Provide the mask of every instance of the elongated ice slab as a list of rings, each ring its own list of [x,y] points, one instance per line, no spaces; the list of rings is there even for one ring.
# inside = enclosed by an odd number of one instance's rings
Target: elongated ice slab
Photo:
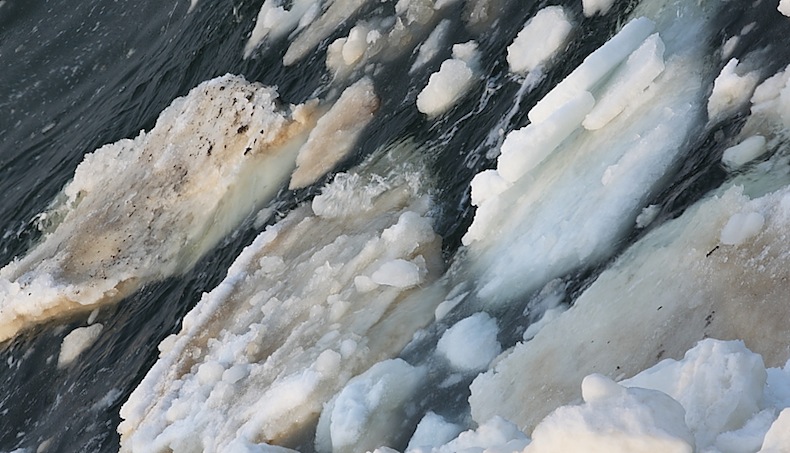
[[[240,255],[221,284],[203,298],[186,317],[181,332],[162,343],[160,358],[121,410],[122,452],[190,448],[205,452],[224,451],[235,443],[280,443],[314,423],[326,404],[350,379],[380,360],[396,355],[416,330],[430,320],[436,304],[414,285],[426,286],[441,273],[440,239],[434,233],[426,213],[430,206],[411,173],[397,167],[390,168],[386,184],[380,175],[340,174],[312,203],[301,206],[262,234]],[[356,436],[346,428],[334,442],[344,445],[355,442]],[[355,404],[353,398],[340,395],[337,404]],[[409,284],[391,283],[403,281],[405,271]]]
[[[297,151],[313,124],[313,108],[302,106],[286,108],[279,105],[276,90],[229,75],[203,83],[165,109],[150,132],[142,132],[133,140],[126,139],[105,146],[86,156],[63,192],[65,201],[48,214],[55,224],[39,244],[26,255],[0,270],[0,341],[11,337],[28,324],[52,318],[64,313],[118,300],[148,282],[185,271],[257,206],[275,194],[293,169]]]

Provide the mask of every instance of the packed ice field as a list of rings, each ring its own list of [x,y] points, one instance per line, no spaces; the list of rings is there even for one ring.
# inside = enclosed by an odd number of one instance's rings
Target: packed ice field
[[[400,139],[329,181],[317,195],[269,226],[238,257],[219,286],[205,294],[184,320],[180,331],[159,344],[160,357],[121,409],[121,451],[228,452],[288,451],[296,438],[310,438],[317,452],[393,451],[430,452],[790,452],[790,349],[787,342],[790,210],[790,70],[765,75],[754,56],[734,58],[740,36],[733,36],[709,56],[710,17],[727,2],[646,1],[636,5],[615,33],[530,109],[526,125],[506,131],[507,118],[490,131],[498,163],[471,180],[471,202],[477,209],[459,252],[446,263],[433,224],[435,182],[425,170],[426,151],[417,140]],[[309,187],[354,151],[356,140],[380,108],[374,74],[397,55],[414,54],[412,70],[434,65],[413,106],[430,121],[441,121],[483,78],[477,42],[447,42],[450,21],[441,12],[464,0],[399,0],[393,16],[362,20],[328,46],[326,60],[334,88],[327,97],[293,105],[280,99],[276,89],[230,74],[202,83],[163,111],[153,129],[89,153],[50,210],[41,215],[45,235],[38,245],[0,270],[0,340],[12,338],[32,325],[116,303],[148,283],[184,273],[254,210],[264,222],[279,189]],[[720,164],[731,174],[726,182],[677,216],[654,226],[660,207],[649,204],[667,173],[683,159],[687,140],[744,111],[747,117],[736,139],[723,150]],[[363,0],[294,0],[288,9],[276,1],[264,1],[244,54],[252,59],[269,40],[289,40],[284,64],[295,65],[366,4]],[[537,10],[507,48],[507,65],[523,96],[545,79],[580,22],[568,8],[556,5]],[[69,367],[103,330],[90,319],[64,338],[57,366]],[[446,387],[469,381],[468,404],[428,410],[418,402],[428,386]],[[500,343],[509,303],[529,295],[520,341],[513,345]],[[611,263],[568,307],[567,273],[611,259]],[[468,0],[468,26],[485,24],[496,11],[486,2]],[[615,0],[583,1],[582,14],[589,19],[606,16]],[[416,342],[432,345],[418,362],[401,354]],[[623,252],[616,248],[634,229],[646,231]],[[790,16],[790,2],[782,0],[774,12]],[[438,63],[439,50],[449,48],[452,57]]]

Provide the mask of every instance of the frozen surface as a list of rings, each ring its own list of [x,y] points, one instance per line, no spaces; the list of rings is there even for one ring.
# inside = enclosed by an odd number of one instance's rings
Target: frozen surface
[[[29,324],[120,299],[146,283],[185,271],[257,207],[274,195],[293,169],[297,151],[314,122],[312,106],[280,107],[276,90],[233,76],[225,76],[201,84],[163,111],[152,130],[105,146],[86,156],[77,169],[73,180],[64,188],[60,203],[45,215],[51,226],[41,242],[29,252],[0,270],[0,340],[7,339]]]
[[[563,8],[559,6],[551,6],[542,9],[531,18],[527,22],[507,50],[507,58],[511,71],[521,73],[532,71],[544,64],[558,52],[564,45],[569,34],[573,27]]]
[[[435,306],[429,293],[412,289],[416,284],[427,285],[441,273],[440,243],[426,214],[430,206],[415,175],[385,157],[372,172],[340,174],[311,203],[302,206],[265,231],[236,260],[223,283],[203,298],[186,318],[181,332],[161,343],[161,357],[120,412],[124,420],[120,427],[123,451],[148,451],[190,448],[208,452],[221,451],[232,442],[280,443],[315,421],[330,400],[354,376],[401,349],[416,330],[429,320]],[[385,407],[395,411],[400,396],[387,394],[374,402],[368,392],[379,386],[399,385],[397,395],[409,393],[402,372],[394,382],[387,372],[410,365],[393,361],[357,378],[337,397],[338,415],[325,415],[332,420],[327,442],[345,449],[357,444],[363,435],[377,438],[391,422],[382,419]],[[354,433],[354,424],[364,419],[379,431]],[[304,275],[310,278],[289,280],[289,275]]]

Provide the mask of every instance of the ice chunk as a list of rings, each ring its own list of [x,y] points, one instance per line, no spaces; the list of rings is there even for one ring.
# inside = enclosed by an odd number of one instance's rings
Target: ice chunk
[[[787,453],[790,449],[790,409],[786,409],[782,410],[779,416],[766,434],[761,448],[759,453]],[[790,15],[790,7],[788,7],[788,15]]]
[[[589,91],[635,50],[652,34],[656,25],[649,19],[642,17],[632,20],[627,24],[612,38],[586,58],[582,64],[578,67],[535,105],[528,114],[530,120],[534,123],[540,123],[549,118],[555,111],[563,106],[572,99],[577,98],[583,91]]]
[[[468,91],[476,77],[472,68],[475,64],[476,45],[467,43],[461,46],[457,45],[453,48],[454,57],[443,62],[438,72],[431,75],[428,83],[418,95],[416,103],[419,111],[430,116],[436,116],[448,110]]]
[[[501,346],[497,340],[498,328],[496,320],[483,312],[477,313],[458,322],[446,331],[439,340],[437,346],[437,351],[449,360],[451,365],[455,368],[464,371],[478,371],[486,368],[491,361],[501,352]]]
[[[297,151],[314,123],[314,104],[287,108],[281,107],[275,89],[249,82],[238,76],[227,75],[200,84],[186,96],[175,100],[161,114],[151,131],[107,145],[85,156],[75,172],[74,179],[63,189],[64,201],[49,213],[59,220],[41,242],[25,256],[0,270],[0,341],[13,335],[27,324],[51,318],[66,312],[91,309],[101,304],[119,300],[147,283],[186,271],[252,211],[275,195],[293,167]]]
[[[595,101],[593,97],[589,92],[583,91],[553,112],[550,116],[540,123],[534,123],[508,134],[503,144],[497,164],[497,170],[500,176],[509,183],[513,183],[542,162],[572,133],[577,129],[585,117],[593,108]]]
[[[412,262],[401,259],[385,262],[371,275],[371,280],[378,285],[384,285],[402,288],[407,288],[412,287],[420,283],[421,279],[419,267]]]
[[[498,195],[506,190],[510,184],[506,180],[502,178],[497,170],[485,170],[475,175],[471,182],[471,201],[473,205],[480,206],[486,200]],[[509,146],[513,146],[512,142]]]
[[[721,231],[720,238],[721,242],[726,245],[740,245],[748,239],[758,234],[762,229],[765,222],[764,216],[758,212],[740,212],[731,216]]]
[[[417,56],[409,71],[410,75],[422,67],[435,57],[441,49],[441,45],[445,41],[450,28],[451,22],[449,19],[444,19],[436,26],[425,40],[419,47]]]
[[[760,156],[766,152],[766,140],[763,136],[755,135],[745,139],[740,143],[725,150],[722,155],[722,164],[729,169],[736,169],[753,160]]]
[[[316,449],[320,452],[342,452],[370,451],[385,444],[403,435],[397,428],[405,417],[404,406],[417,388],[425,370],[411,366],[400,358],[377,363],[364,373],[350,380],[337,396],[324,407],[318,424],[316,436]]]
[[[474,430],[465,431],[452,441],[431,451],[436,453],[476,452],[480,451],[493,453],[522,452],[529,442],[529,438],[514,424],[501,417],[494,416]]]
[[[678,401],[685,410],[685,422],[694,434],[698,448],[703,448],[712,444],[719,433],[740,428],[760,409],[766,380],[766,371],[761,357],[748,350],[741,341],[724,341],[705,339],[687,352],[681,361],[668,359],[621,383],[626,386],[655,389],[668,394]]]
[[[694,451],[693,437],[683,421],[684,411],[680,404],[662,392],[638,388],[626,389],[608,378],[594,374],[586,377],[581,385],[585,404],[578,406],[561,406],[542,421],[533,431],[532,442],[523,452],[528,453],[555,453],[577,451],[600,451],[630,453],[641,452],[648,453],[660,451],[665,452],[690,453]]]
[[[360,134],[373,118],[379,106],[379,100],[375,92],[372,81],[368,78],[364,78],[344,90],[340,97],[325,115],[320,118],[305,143],[299,151],[296,161],[297,167],[291,177],[289,188],[294,189],[304,187],[316,181],[352,151]]]
[[[723,67],[718,77],[715,79],[713,89],[709,98],[707,108],[709,120],[713,122],[719,121],[746,105],[753,93],[759,81],[759,73],[755,71],[742,75],[738,75],[738,60],[733,58]]]
[[[657,32],[648,38],[640,47],[631,54],[623,65],[617,69],[611,81],[607,83],[604,92],[600,97],[592,111],[585,117],[583,125],[586,129],[597,130],[609,123],[612,119],[618,115],[646,89],[663,71],[665,67],[663,58],[665,47]]]
[[[511,71],[521,73],[532,71],[543,64],[557,53],[565,43],[568,36],[573,27],[563,8],[559,6],[549,6],[538,11],[524,26],[507,50],[507,59]]]
[[[58,368],[62,368],[72,363],[80,354],[94,343],[103,329],[103,324],[94,324],[89,326],[77,328],[64,337],[58,358]]]
[[[786,16],[790,17],[790,0],[780,0],[779,4],[777,8],[779,12]]]
[[[230,451],[229,445],[250,445],[281,442],[313,424],[325,406],[352,377],[384,358],[395,356],[431,318],[437,304],[446,297],[442,289],[429,286],[438,276],[443,266],[440,241],[426,215],[431,206],[410,172],[385,158],[366,161],[352,174],[339,174],[312,203],[305,202],[258,236],[231,265],[227,277],[185,316],[182,330],[163,345],[162,354],[121,410],[123,421],[119,427],[123,451],[155,451],[163,449],[199,451]],[[363,427],[362,439],[374,439],[384,431],[395,431],[386,415],[406,391],[403,367],[393,366],[348,390],[345,407],[370,410],[369,426]],[[352,423],[339,408],[335,423],[339,442],[354,437]],[[373,400],[358,401],[350,396],[365,389],[383,392],[377,406]],[[418,282],[428,286],[424,290],[412,286]],[[384,376],[394,370],[395,378]]]
[[[447,421],[441,416],[433,412],[428,412],[420,421],[406,448],[406,452],[421,453],[427,453],[431,452],[433,448],[438,447],[454,439],[462,430],[460,426]]]
[[[644,228],[648,226],[653,222],[660,212],[660,205],[650,205],[644,208],[643,208],[641,213],[637,216],[636,221],[636,228]]]
[[[609,10],[614,3],[615,0],[582,0],[583,10],[584,15],[588,17],[592,16],[599,13],[605,15]]]
[[[264,39],[268,36],[272,39],[276,39],[281,37],[295,29],[304,20],[313,17],[318,3],[316,0],[297,0],[290,2],[290,8],[287,10],[281,5],[279,0],[265,0],[260,9],[257,16],[254,28],[245,46],[244,53],[244,58],[248,58]]]

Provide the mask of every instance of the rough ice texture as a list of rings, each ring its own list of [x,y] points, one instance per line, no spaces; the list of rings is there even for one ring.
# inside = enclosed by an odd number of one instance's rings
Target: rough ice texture
[[[573,27],[564,10],[561,6],[551,6],[542,9],[531,18],[527,22],[507,50],[507,59],[511,72],[523,73],[530,72],[543,65],[563,47],[569,34]]]
[[[297,151],[314,122],[312,107],[284,108],[278,105],[277,93],[271,88],[248,82],[240,77],[227,75],[201,84],[184,97],[176,99],[160,116],[153,130],[105,146],[86,156],[76,170],[74,178],[63,190],[63,202],[47,215],[54,223],[40,243],[24,256],[0,270],[0,340],[11,337],[27,324],[52,318],[66,312],[89,309],[99,304],[117,301],[146,283],[185,271],[250,212],[274,195],[293,169]]]
[[[754,71],[743,75],[739,75],[737,70],[738,60],[733,58],[724,66],[716,79],[715,79],[713,88],[709,98],[707,107],[709,120],[713,122],[719,121],[734,113],[746,105],[751,97],[760,79],[758,71]]]
[[[74,361],[80,354],[94,343],[103,329],[103,324],[94,324],[90,326],[77,328],[64,337],[58,358],[58,368],[65,367]]]
[[[495,368],[474,380],[470,401],[474,418],[482,421],[499,414],[529,429],[553,408],[579,398],[577,387],[583,376],[595,372],[614,378],[633,375],[666,357],[679,358],[701,338],[741,338],[771,366],[785,364],[790,354],[782,333],[787,329],[783,320],[790,318],[784,286],[775,283],[790,278],[786,261],[790,254],[786,225],[790,218],[790,189],[784,188],[753,200],[743,195],[740,187],[733,187],[686,211],[681,217],[654,230],[633,246],[582,295],[571,308],[539,332],[531,341],[518,345],[504,357],[497,359]],[[748,227],[749,237],[736,247],[720,245],[716,231],[720,231],[735,214],[760,212],[765,221],[760,229]],[[740,394],[755,396],[753,384],[743,384],[737,392],[718,390],[712,397]],[[719,424],[726,429],[731,429],[753,410],[736,401],[738,422]],[[747,365],[738,365],[739,380],[760,380],[751,370]],[[706,359],[702,362],[715,366],[732,359]],[[728,382],[717,378],[701,386]],[[706,392],[694,390],[701,399]],[[720,407],[721,417],[730,416]],[[694,415],[699,421],[707,416]],[[568,344],[578,345],[568,351]]]
[[[431,205],[410,173],[387,159],[363,165],[362,173],[339,174],[311,204],[304,204],[264,232],[236,259],[222,284],[205,296],[185,318],[181,332],[162,343],[162,355],[121,410],[122,451],[193,450],[207,452],[226,451],[239,442],[252,445],[277,444],[315,421],[327,402],[353,377],[379,361],[394,355],[410,340],[414,331],[430,320],[435,306],[412,292],[409,285],[357,285],[360,278],[369,280],[388,263],[397,262],[416,269],[419,281],[429,285],[443,268],[439,241],[426,214]],[[338,418],[340,439],[352,439],[351,427]],[[342,399],[352,406],[355,399]],[[304,279],[288,278],[300,274]]]
[[[294,189],[310,185],[330,170],[353,150],[359,136],[366,126],[370,123],[379,107],[379,100],[375,93],[372,81],[366,77],[345,89],[337,101],[333,104],[328,112],[318,119],[316,126],[311,132],[306,142],[299,151],[296,161],[297,167],[291,177],[289,188]]]
[[[514,424],[500,417],[495,416],[480,425],[477,429],[465,431],[449,442],[430,451],[434,453],[477,452],[479,451],[491,453],[503,453],[523,451],[529,442],[529,438]]]

